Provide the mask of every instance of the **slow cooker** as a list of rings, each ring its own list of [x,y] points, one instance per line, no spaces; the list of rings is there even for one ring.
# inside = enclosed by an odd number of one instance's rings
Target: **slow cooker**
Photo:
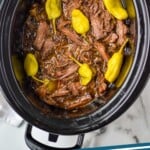
[[[96,102],[79,111],[75,112],[69,112],[65,110],[60,110],[56,108],[51,107],[41,101],[37,101],[37,97],[29,90],[21,87],[18,83],[16,79],[12,65],[12,55],[14,51],[17,52],[20,48],[19,44],[21,41],[22,27],[24,23],[27,13],[32,1],[30,0],[5,0],[0,11],[0,77],[0,84],[2,88],[8,102],[16,112],[22,116],[30,125],[28,126],[28,130],[26,134],[29,139],[29,130],[31,133],[31,125],[35,126],[40,129],[44,130],[54,135],[58,134],[65,135],[80,135],[79,142],[78,146],[82,144],[83,134],[84,133],[103,127],[117,118],[131,106],[145,85],[148,79],[150,70],[150,32],[149,28],[150,24],[150,1],[146,0],[134,0],[134,4],[136,12],[136,33],[137,35],[136,42],[134,59],[130,70],[126,79],[120,88],[115,92],[114,96],[110,99],[108,103],[103,106]],[[41,145],[33,140],[29,144],[29,140],[27,140],[29,145],[38,145],[39,148]]]

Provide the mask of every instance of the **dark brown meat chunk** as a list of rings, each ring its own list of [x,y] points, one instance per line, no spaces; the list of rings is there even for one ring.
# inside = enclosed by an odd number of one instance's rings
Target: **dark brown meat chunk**
[[[124,22],[119,20],[117,21],[116,32],[119,38],[118,39],[117,43],[118,45],[122,45],[126,39],[127,37],[128,30],[127,26],[123,23]]]
[[[103,92],[105,92],[107,88],[107,84],[105,83],[105,79],[102,73],[99,72],[97,78],[96,82],[98,90],[98,94],[100,97],[102,93],[103,95]]]
[[[56,76],[59,76],[59,78],[57,79],[61,80],[69,76],[74,73],[78,70],[79,66],[75,64],[71,65],[65,70],[60,71],[62,72],[58,72],[57,71]]]
[[[109,34],[103,41],[103,42],[111,44],[109,43],[112,43],[116,42],[117,38],[118,40],[118,35],[117,34],[112,32],[112,33]]]
[[[91,16],[91,23],[92,27],[93,35],[97,40],[103,38],[105,35],[103,29],[103,27],[100,21],[99,17],[94,15],[95,16]]]
[[[33,44],[38,50],[42,50],[41,49],[45,41],[47,35],[48,29],[48,25],[45,21],[41,21],[40,23],[39,21],[39,24],[36,35],[36,38]]]
[[[102,38],[106,35],[104,35],[103,25],[99,16],[100,12],[99,10],[98,3],[94,3],[96,4],[90,6],[90,18],[92,29],[92,33],[93,35],[97,40]]]
[[[65,96],[69,94],[69,90],[63,89],[59,89],[55,91],[51,96],[52,97],[58,97]]]
[[[83,95],[83,96],[76,98],[78,99],[72,100],[73,99],[64,101],[63,105],[65,105],[62,107],[68,110],[71,110],[72,109],[81,107],[86,105],[91,102],[92,98],[91,95]]]
[[[52,40],[51,38],[47,38],[45,41],[43,48],[43,51],[48,51],[52,49],[55,45],[55,44]]]
[[[77,108],[82,107],[90,103],[92,99],[92,98],[91,96],[87,94],[88,95],[84,95],[80,97],[77,97],[79,98],[72,100],[74,99],[69,99],[65,100],[57,98],[57,100],[52,98],[52,97],[47,98],[49,99],[44,99],[44,101],[50,105],[51,105],[61,108],[68,110],[71,110]]]
[[[66,21],[62,19],[60,19],[59,22],[58,28],[60,31],[61,32],[69,39],[67,40],[70,40],[79,46],[82,46],[83,45],[83,41],[81,37],[74,31],[72,29],[68,28],[68,24],[70,26],[71,25],[70,21]]]
[[[48,55],[52,53],[52,50],[55,46],[55,42],[53,42],[51,38],[47,38],[44,43],[43,48],[41,52],[42,56],[42,58],[44,58]]]
[[[101,39],[107,36],[108,33],[112,31],[115,26],[114,20],[112,16],[112,15],[109,14],[107,10],[104,9],[104,6],[101,0],[99,3],[99,5],[97,2],[93,2],[92,6],[90,8],[90,18],[92,29],[92,33],[94,37],[98,40],[99,39]]]
[[[74,42],[78,45],[80,46],[83,45],[81,38],[73,31],[70,30],[70,29],[63,27],[65,28],[61,28],[60,30],[63,34],[67,36],[68,38],[69,39]]]
[[[80,82],[70,82],[72,83],[68,84],[68,88],[71,92],[73,96],[76,96],[80,94],[80,90],[82,90],[82,86],[81,86]]]
[[[96,50],[97,49],[104,60],[105,61],[107,62],[109,60],[109,56],[106,52],[106,48],[105,48],[104,44],[103,44],[99,42],[95,42],[94,47],[95,45]]]

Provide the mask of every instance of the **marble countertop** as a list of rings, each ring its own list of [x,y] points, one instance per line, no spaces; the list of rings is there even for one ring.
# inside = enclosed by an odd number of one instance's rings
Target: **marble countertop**
[[[85,140],[84,138],[83,148],[92,147],[106,146],[115,145],[129,144],[142,143],[150,142],[150,91],[149,93],[150,85],[150,81],[149,81],[143,91],[133,105],[120,117],[108,125],[98,130],[85,134]],[[6,150],[10,150],[10,148],[14,150],[28,150],[24,140],[24,135],[26,126],[25,122],[21,127],[14,127],[5,123],[5,122],[0,121],[0,149]]]
[[[150,142],[150,95],[150,79],[143,91],[132,106],[120,117],[114,121],[110,124],[96,131],[89,133],[85,135],[84,147],[88,147],[107,146],[113,145],[132,144],[143,143]]]

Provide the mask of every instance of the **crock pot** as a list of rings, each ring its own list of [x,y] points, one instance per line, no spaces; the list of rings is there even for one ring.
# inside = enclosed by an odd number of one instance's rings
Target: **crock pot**
[[[131,106],[138,96],[142,90],[148,79],[150,70],[150,29],[149,31],[150,23],[150,0],[134,0],[135,7],[137,16],[136,22],[136,26],[137,35],[134,60],[131,68],[125,81],[121,87],[117,91],[114,96],[110,99],[108,103],[103,106],[101,104],[97,103],[92,104],[86,108],[77,112],[69,112],[64,110],[60,110],[49,106],[36,98],[30,90],[22,88],[18,83],[15,76],[12,65],[12,55],[14,51],[17,52],[21,49],[20,43],[21,41],[22,27],[25,20],[27,11],[32,1],[30,0],[5,0],[2,7],[0,11],[0,77],[0,84],[6,97],[6,99],[16,112],[22,116],[26,121],[35,126],[51,133],[66,135],[72,135],[84,133],[103,127],[117,118]]]

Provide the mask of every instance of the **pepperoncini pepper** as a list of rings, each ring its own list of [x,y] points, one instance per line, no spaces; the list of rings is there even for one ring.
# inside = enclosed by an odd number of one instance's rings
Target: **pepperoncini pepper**
[[[121,68],[121,72],[116,82],[115,83],[116,87],[119,88],[122,84],[127,76],[128,73],[130,69],[133,62],[133,55],[129,56],[127,56],[125,60],[125,62],[122,69]]]
[[[125,0],[126,5],[128,14],[130,18],[135,18],[136,16],[135,8],[134,5],[133,0]]]
[[[26,56],[24,63],[24,68],[27,75],[31,77],[36,81],[40,82],[41,83],[45,85],[43,86],[47,86],[48,90],[51,91],[55,88],[56,85],[56,81],[51,81],[47,79],[42,79],[44,80],[39,79],[36,77],[34,76],[37,74],[38,70],[38,63],[34,55],[30,53],[29,52]]]
[[[61,16],[62,11],[61,4],[61,0],[46,0],[45,6],[46,12],[47,14],[49,19],[52,20],[53,24],[54,33],[56,33],[56,19]]]
[[[125,57],[124,64],[119,75],[119,76],[115,82],[116,87],[118,88],[122,85],[126,78],[129,71],[131,67],[133,62],[134,57],[133,53],[134,55],[134,48],[135,50],[134,44],[130,41],[129,40],[131,51],[132,51],[131,55]]]
[[[103,0],[104,2],[104,4],[107,10],[116,18],[120,20],[123,20],[128,18],[128,14],[126,10],[125,8],[124,10],[121,0]]]
[[[105,79],[111,83],[115,81],[117,78],[120,72],[122,66],[123,60],[123,56],[124,58],[123,54],[123,50],[125,46],[129,40],[130,39],[126,39],[126,40],[122,46],[121,47],[119,51],[113,54],[111,58],[109,59],[106,72],[105,73]]]
[[[81,85],[87,85],[92,79],[93,75],[92,70],[89,65],[85,63],[83,64],[82,64],[79,62],[74,58],[70,56],[71,59],[77,63],[80,67],[78,71],[79,75],[80,75],[80,79]]]
[[[24,78],[24,74],[23,65],[17,55],[13,55],[12,58],[12,63],[14,71],[16,78],[19,82],[21,85]]]
[[[72,24],[73,28],[77,33],[83,35],[84,37],[87,31],[88,33],[88,31],[90,27],[88,18],[78,9],[74,9],[71,14],[72,20]]]
[[[34,55],[30,53],[28,53],[25,58],[24,63],[24,67],[25,71],[28,76],[35,76],[37,74],[38,70],[38,63]]]
[[[39,82],[44,84],[48,83],[49,80],[48,79],[42,80],[39,79],[34,76],[37,74],[38,70],[38,63],[34,55],[30,53],[28,53],[25,58],[24,64],[24,68],[27,75],[28,76],[32,77],[33,79]]]

